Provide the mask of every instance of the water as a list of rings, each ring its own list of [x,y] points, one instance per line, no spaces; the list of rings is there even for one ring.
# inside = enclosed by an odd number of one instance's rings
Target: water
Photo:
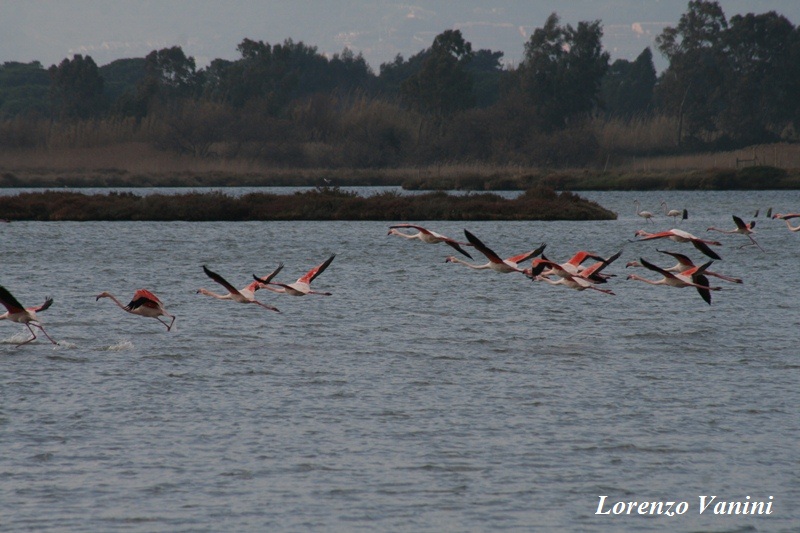
[[[505,257],[548,243],[547,256],[564,262],[577,249],[624,254],[608,270],[615,296],[532,283],[520,275],[476,271],[443,262],[451,249],[388,236],[386,222],[100,223],[16,222],[0,225],[4,250],[0,282],[27,306],[53,295],[56,304],[40,315],[48,332],[62,344],[55,347],[42,337],[18,350],[14,345],[29,336],[24,326],[0,321],[0,530],[5,531],[664,531],[796,531],[800,526],[798,349],[798,233],[790,233],[782,222],[764,218],[765,210],[794,211],[800,204],[798,192],[585,193],[621,215],[615,222],[427,222],[423,225],[459,239],[465,226]],[[629,243],[636,228],[666,229],[676,224],[702,237],[710,225],[732,229],[731,213],[748,219],[760,208],[756,238],[766,251],[738,247],[746,236],[713,234],[724,243],[713,269],[746,280],[741,286],[722,282],[708,307],[693,289],[654,287],[625,279],[625,262],[642,257],[667,266],[656,248],[676,250],[704,260],[690,245],[667,242]],[[198,287],[220,290],[200,269],[204,263],[240,287],[284,261],[280,281],[292,281],[332,253],[338,256],[313,285],[334,295],[296,298],[259,291],[257,296],[283,312],[215,300],[195,293]],[[126,303],[139,286],[155,291],[178,318],[171,333],[155,320],[127,314],[96,294],[107,289]],[[616,501],[687,501],[685,516],[596,516],[600,494]],[[719,500],[774,500],[771,516],[717,516],[699,513],[699,495],[717,495]],[[634,199],[654,212],[663,199],[672,207],[690,209],[689,221],[647,223],[634,214]]]

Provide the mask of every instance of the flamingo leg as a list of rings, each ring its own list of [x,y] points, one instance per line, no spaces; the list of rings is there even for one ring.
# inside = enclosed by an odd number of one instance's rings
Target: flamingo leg
[[[31,327],[29,323],[26,323],[27,328],[28,328],[32,335],[33,336],[29,339],[21,343],[16,345],[16,348],[20,348],[19,347],[28,343],[34,340],[36,337],[35,333]]]

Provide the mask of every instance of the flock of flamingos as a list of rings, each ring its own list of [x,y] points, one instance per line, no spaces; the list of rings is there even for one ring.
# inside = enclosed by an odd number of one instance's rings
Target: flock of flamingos
[[[603,270],[621,256],[621,251],[607,258],[581,250],[564,263],[558,263],[547,258],[544,254],[545,244],[528,252],[503,259],[468,230],[464,230],[466,242],[458,241],[418,225],[404,223],[390,226],[388,235],[396,235],[410,240],[416,239],[429,244],[445,243],[467,258],[474,259],[465,248],[472,248],[485,256],[488,262],[481,264],[470,263],[452,255],[446,258],[446,262],[459,263],[476,270],[492,270],[499,273],[519,272],[532,280],[582,291],[589,289],[612,295],[613,291],[601,287],[612,275],[604,274]],[[722,245],[717,241],[701,239],[679,228],[652,233],[639,229],[635,234],[639,241],[666,239],[680,243],[690,243],[711,260],[697,266],[684,254],[663,250],[656,250],[677,260],[674,266],[663,268],[643,259],[628,262],[626,267],[642,267],[661,275],[659,279],[651,279],[633,274],[628,274],[627,279],[679,288],[694,287],[706,303],[711,304],[711,292],[722,289],[709,283],[708,276],[732,283],[742,283],[741,279],[721,274],[708,269],[713,262],[722,258],[710,247]],[[254,280],[244,288],[238,289],[217,273],[203,266],[204,273],[228,292],[219,294],[200,287],[197,293],[220,299],[246,304],[255,304],[272,311],[279,312],[277,308],[256,300],[255,295],[259,289],[295,296],[302,296],[312,294],[330,296],[330,292],[319,292],[311,289],[311,284],[334,260],[335,254],[290,284],[272,281],[283,268],[282,263],[266,277],[253,276]],[[22,346],[36,339],[35,327],[54,344],[58,344],[44,329],[36,315],[52,306],[53,298],[47,297],[42,305],[26,308],[4,287],[0,285],[0,301],[7,310],[0,318],[25,325],[31,333],[30,338],[16,345]],[[176,317],[168,312],[158,297],[147,289],[138,289],[128,304],[124,305],[110,292],[102,292],[96,296],[96,301],[107,297],[127,313],[156,319],[170,331]],[[750,242],[740,246],[755,246],[764,251],[753,237],[755,221],[745,223],[740,217],[733,215],[735,228],[728,230],[712,227],[706,230],[747,236]],[[766,217],[783,220],[791,232],[800,231],[800,224],[792,227],[791,220],[800,217],[800,213],[772,214],[770,208]],[[687,219],[687,210],[668,210],[666,204],[662,202],[664,214],[674,219]],[[636,214],[651,223],[655,213],[642,209],[636,200]],[[416,230],[411,234],[401,230]]]

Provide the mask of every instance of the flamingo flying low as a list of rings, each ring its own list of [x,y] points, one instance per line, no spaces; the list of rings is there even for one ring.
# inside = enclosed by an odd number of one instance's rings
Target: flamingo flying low
[[[44,303],[37,307],[32,307],[24,308],[14,296],[4,287],[0,285],[0,301],[8,311],[0,316],[0,320],[8,319],[14,322],[25,324],[33,336],[15,347],[19,347],[36,339],[36,335],[31,326],[37,327],[52,343],[59,344],[50,337],[39,322],[36,313],[47,309],[53,304],[53,299],[49,297],[46,298]]]
[[[651,263],[641,258],[639,261],[643,267],[660,273],[663,277],[658,280],[652,280],[641,277],[635,274],[630,274],[627,279],[640,281],[654,285],[664,285],[678,288],[691,287],[695,287],[700,295],[706,303],[711,304],[711,290],[721,290],[721,287],[710,287],[707,279],[702,273],[714,262],[711,261],[678,274],[674,274]]]
[[[800,213],[794,213],[782,214],[778,213],[780,214],[776,214],[771,218],[776,219],[784,220],[786,224],[788,229],[793,232],[797,232],[800,231],[800,223],[796,226],[792,226],[790,220],[796,218],[800,217]]]
[[[266,278],[260,278],[254,275],[253,276],[256,281],[263,285],[260,287],[274,292],[282,293],[294,296],[303,296],[308,294],[312,294],[328,296],[333,295],[329,292],[319,292],[312,290],[310,286],[311,282],[325,270],[331,263],[335,257],[335,253],[321,264],[309,270],[306,274],[302,276],[295,282],[291,284],[286,284],[269,281],[283,268],[283,263],[279,264],[278,268],[274,271]],[[279,288],[272,287],[273,284]]]
[[[688,256],[679,253],[663,250],[657,250],[658,252],[669,255],[678,260],[678,262],[673,266],[668,268],[664,268],[664,270],[674,273],[681,273],[696,267],[696,266]],[[739,284],[744,283],[742,279],[725,275],[705,269],[704,274],[707,276],[711,276],[730,282]],[[642,267],[643,265],[638,261],[631,261],[626,264],[626,268],[631,267]]]
[[[140,289],[134,292],[133,298],[127,305],[123,305],[115,296],[108,292],[103,292],[96,296],[96,302],[101,298],[109,298],[125,311],[129,313],[141,316],[154,318],[166,326],[167,331],[170,331],[176,317],[167,312],[162,302],[151,292],[145,289]],[[169,324],[162,320],[159,316],[164,316],[172,319]]]
[[[468,258],[473,259],[471,255],[460,246],[472,246],[471,244],[456,241],[450,238],[438,233],[417,225],[403,223],[390,226],[388,235],[395,235],[403,237],[407,239],[418,239],[424,243],[433,244],[443,242],[450,246]],[[409,234],[398,231],[398,228],[409,228],[416,229],[418,233]]]
[[[739,247],[740,248],[747,246],[755,245],[756,246],[763,251],[764,250],[755,240],[751,235],[756,232],[753,229],[755,225],[755,221],[745,223],[740,217],[733,215],[732,217],[735,224],[736,228],[732,230],[725,230],[718,228],[712,226],[712,227],[707,228],[707,231],[716,231],[728,234],[737,234],[735,233],[746,235],[750,240],[752,244],[746,244]]]
[[[532,262],[532,267],[529,276],[533,280],[543,281],[552,285],[562,285],[575,290],[582,291],[586,289],[591,289],[611,295],[616,294],[612,291],[607,289],[602,289],[594,286],[590,280],[592,276],[608,264],[604,261],[600,261],[585,269],[580,273],[573,273],[568,271],[561,265],[547,259],[543,255],[542,258],[536,259]],[[560,279],[552,280],[542,272],[545,267],[549,267],[552,274],[556,275]]]
[[[639,241],[666,238],[676,242],[690,242],[701,252],[705,255],[713,259],[721,260],[722,258],[707,245],[715,245],[720,247],[721,243],[717,241],[705,240],[699,238],[683,230],[672,229],[656,233],[649,233],[644,230],[639,230],[635,232],[635,236],[642,237]]]
[[[527,270],[519,268],[519,264],[542,253],[546,246],[545,244],[534,250],[526,253],[510,257],[504,260],[502,259],[469,231],[465,229],[464,231],[468,240],[475,248],[486,256],[489,262],[485,264],[478,265],[466,262],[453,256],[448,256],[444,262],[459,263],[465,265],[470,268],[478,270],[490,269],[501,273],[520,272],[525,274]]]
[[[226,294],[218,294],[203,288],[198,289],[197,293],[213,297],[218,299],[229,300],[247,304],[251,303],[256,304],[266,309],[277,312],[281,312],[275,307],[267,305],[255,299],[254,295],[257,290],[263,287],[263,282],[259,281],[255,281],[251,283],[246,287],[238,290],[222,277],[218,274],[210,270],[203,264],[203,269],[207,276],[224,287],[229,292]],[[278,272],[276,272],[267,277],[268,280]]]

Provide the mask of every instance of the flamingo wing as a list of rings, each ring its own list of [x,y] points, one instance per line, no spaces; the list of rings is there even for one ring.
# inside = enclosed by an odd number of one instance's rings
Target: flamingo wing
[[[257,281],[264,284],[270,283],[273,278],[283,269],[284,265],[281,261],[275,270],[267,276],[263,278],[260,278],[253,273],[253,278]]]
[[[470,259],[473,259],[473,257],[461,247],[461,243],[448,238],[445,238],[443,242],[450,246],[457,251]]]
[[[697,239],[692,239],[691,241],[695,248],[705,255],[713,259],[719,260],[723,259],[719,255],[710,248],[706,243],[701,240]]]
[[[419,226],[411,224],[405,223],[400,223],[402,224],[397,224],[389,226],[390,229],[403,228],[410,228],[415,229],[425,234],[432,235],[436,235],[426,228]]]
[[[31,309],[35,312],[38,312],[43,311],[49,308],[53,303],[53,298],[48,296],[45,300],[43,304],[41,306]]]
[[[656,265],[640,257],[640,262],[644,267],[648,269],[659,273],[666,277],[670,278],[674,277],[671,273]]]
[[[696,290],[707,304],[711,305],[711,292],[709,289],[709,282],[705,275],[700,274],[693,279],[696,284]]]
[[[145,296],[140,296],[139,298],[135,298],[128,304],[124,308],[130,311],[133,311],[139,308],[144,307],[154,309],[158,309],[161,307],[160,302],[151,299]]]
[[[239,294],[238,290],[221,276],[218,274],[210,270],[203,264],[203,269],[207,276],[213,280],[221,285],[232,294]]]
[[[18,313],[24,311],[24,308],[14,296],[4,287],[0,285],[0,301],[7,309],[10,314]]]
[[[748,229],[749,229],[748,225],[739,217],[735,215],[732,216],[732,217],[735,224],[740,231],[744,231]],[[752,222],[750,227],[755,224]]]
[[[468,241],[478,250],[482,253],[488,258],[490,262],[498,264],[503,263],[503,260],[493,251],[481,242],[477,237],[467,230],[465,229],[464,231]]]
[[[309,284],[327,268],[331,263],[335,257],[335,254],[332,254],[326,261],[310,270],[303,276],[296,281],[299,283],[304,283]]]
[[[528,260],[539,255],[545,250],[546,244],[543,243],[536,249],[532,251],[522,254],[507,258],[506,261],[514,263],[520,263]]]
[[[675,258],[680,264],[691,267],[695,265],[688,256],[679,253],[657,249],[658,252],[666,254],[671,256]]]

